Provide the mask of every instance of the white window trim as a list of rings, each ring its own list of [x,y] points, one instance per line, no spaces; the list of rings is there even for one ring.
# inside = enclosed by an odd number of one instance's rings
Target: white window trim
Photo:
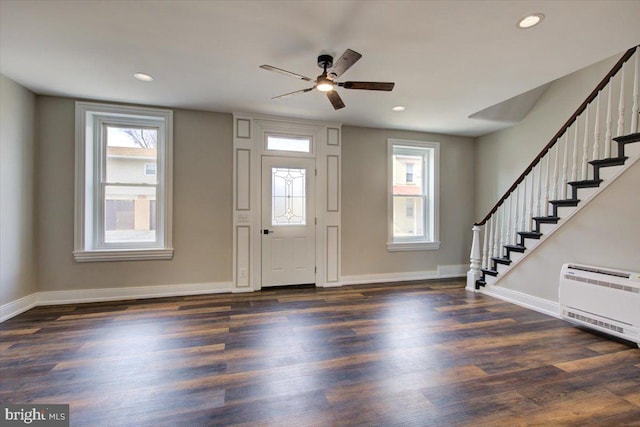
[[[78,262],[169,259],[173,258],[172,235],[172,197],[173,111],[167,110],[84,102],[76,102],[75,157],[75,204],[74,227],[74,258]],[[142,243],[128,244],[115,248],[104,248],[95,243],[96,225],[101,222],[96,218],[96,208],[88,205],[95,200],[98,167],[95,163],[97,159],[93,152],[95,138],[93,126],[94,122],[106,119],[112,121],[138,119],[142,122],[151,119],[163,122],[164,138],[164,150],[159,150],[158,157],[157,172],[159,179],[156,198],[162,219],[158,222],[162,224],[157,228],[158,240],[151,245]],[[87,162],[92,162],[90,176],[86,171]],[[163,175],[165,180],[159,180]]]
[[[436,142],[430,142],[396,139],[388,138],[387,143],[387,226],[388,231],[387,244],[387,250],[391,252],[400,251],[436,250],[440,249],[439,230],[439,162],[440,164],[439,152],[440,144]],[[432,167],[433,175],[431,182],[432,186],[427,193],[432,194],[433,202],[433,240],[394,241],[393,230],[393,149],[395,145],[410,146],[421,148],[429,148],[434,150],[433,163]],[[427,172],[425,169],[423,172],[423,179]]]

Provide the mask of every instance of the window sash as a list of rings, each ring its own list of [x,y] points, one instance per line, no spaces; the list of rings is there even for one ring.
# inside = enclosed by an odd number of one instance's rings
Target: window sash
[[[162,232],[164,218],[160,210],[162,203],[161,197],[164,177],[164,163],[162,153],[165,147],[163,130],[156,120],[149,120],[125,117],[119,118],[109,117],[105,118],[99,117],[95,119],[95,128],[98,133],[96,141],[98,147],[99,157],[97,161],[96,173],[99,178],[95,180],[94,197],[94,213],[93,248],[98,249],[126,249],[149,248],[160,248],[164,246],[164,236]],[[158,226],[155,233],[155,237],[152,241],[108,242],[106,236],[105,212],[106,206],[106,190],[107,186],[130,187],[145,187],[154,188],[156,193],[155,216]],[[145,129],[154,129],[158,132],[156,150],[156,184],[151,184],[117,181],[107,181],[107,174],[108,146],[107,129],[110,127]]]

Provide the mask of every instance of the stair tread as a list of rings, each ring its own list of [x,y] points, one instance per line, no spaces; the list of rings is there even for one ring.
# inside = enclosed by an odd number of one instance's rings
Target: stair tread
[[[480,270],[485,274],[491,275],[492,276],[496,276],[498,275],[498,271],[489,269],[486,269],[484,268]]]
[[[527,237],[539,239],[543,234],[541,232],[531,231],[521,231],[523,232],[518,232],[517,234],[523,237],[527,238]]]
[[[613,138],[614,141],[623,143],[627,143],[636,142],[640,141],[640,133],[633,133],[635,134],[624,135],[626,136],[621,136]]]
[[[505,265],[511,265],[509,264],[513,261],[511,259],[504,257],[492,257],[491,259],[497,263],[499,263]]]
[[[569,185],[580,188],[592,187],[596,187],[600,185],[603,181],[602,179],[593,179],[589,180],[573,181],[566,183]]]
[[[564,199],[562,200],[552,200],[548,202],[555,205],[566,206],[576,206],[580,201],[580,199]]]
[[[542,216],[538,217],[533,217],[533,220],[537,222],[546,223],[557,223],[561,218],[557,216]]]
[[[620,157],[615,157],[597,160],[593,160],[588,163],[592,164],[594,166],[599,167],[616,166],[623,165],[628,158],[627,156],[624,156]]]
[[[521,245],[505,245],[504,247],[509,250],[511,251],[518,252],[524,252],[526,249],[526,247]]]

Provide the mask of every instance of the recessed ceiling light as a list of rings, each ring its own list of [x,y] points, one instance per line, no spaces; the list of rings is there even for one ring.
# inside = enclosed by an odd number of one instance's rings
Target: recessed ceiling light
[[[544,20],[545,15],[541,13],[535,13],[526,16],[519,20],[518,25],[517,23],[518,28],[525,29],[531,28],[532,27],[538,24]]]
[[[151,75],[144,73],[138,72],[133,75],[136,79],[137,79],[141,81],[148,82],[153,81],[154,79]]]
[[[399,112],[405,111],[406,109],[406,107],[402,106],[398,105],[400,106],[396,106],[392,107],[392,111]]]

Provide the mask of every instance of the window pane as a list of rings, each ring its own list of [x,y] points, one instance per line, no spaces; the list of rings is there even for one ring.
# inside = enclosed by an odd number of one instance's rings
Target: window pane
[[[126,127],[106,126],[106,136],[107,140],[106,149],[106,171],[105,175],[107,183],[115,183],[156,184],[157,180],[156,174],[157,160],[157,143],[158,133],[157,129]]]
[[[307,137],[285,137],[267,136],[267,149],[270,150],[286,151],[303,152],[310,152],[311,143],[311,139]]]
[[[105,203],[104,234],[106,243],[147,242],[154,242],[156,238],[156,211],[156,187],[110,186],[105,186]]]
[[[306,225],[306,169],[284,168],[272,168],[272,225]]]
[[[393,196],[393,233],[395,237],[424,237],[424,219],[423,198],[421,197]]]

